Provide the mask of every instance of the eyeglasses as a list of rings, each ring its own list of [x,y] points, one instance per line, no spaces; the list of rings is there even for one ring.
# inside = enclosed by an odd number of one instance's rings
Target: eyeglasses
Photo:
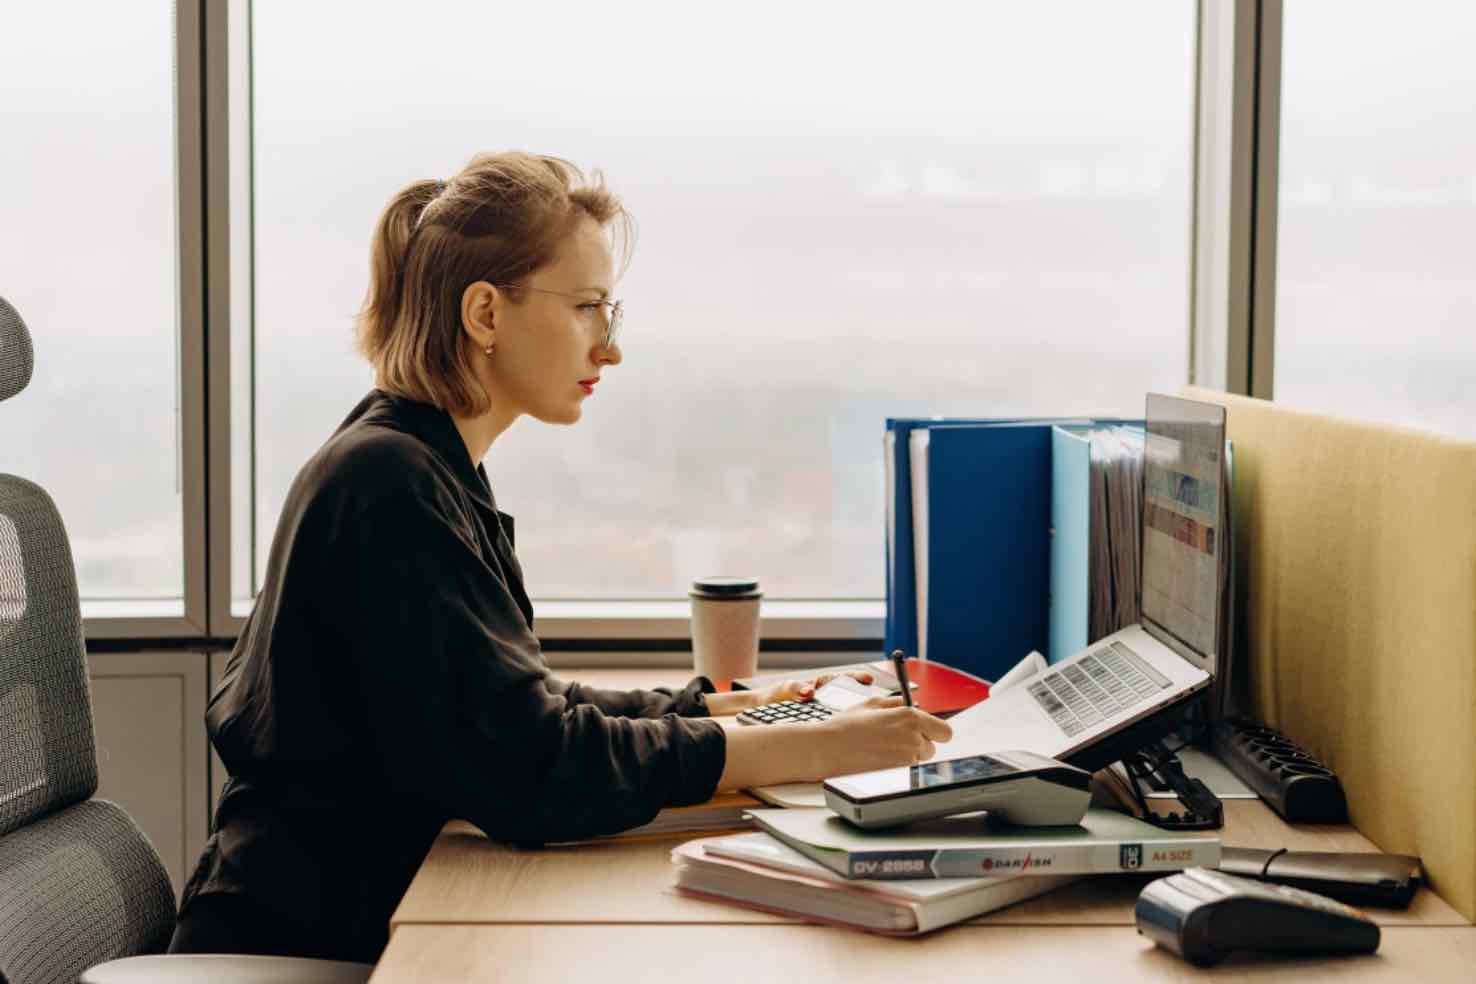
[[[579,307],[586,310],[591,310],[597,307],[603,308],[605,316],[605,332],[604,347],[608,349],[615,345],[623,314],[623,300],[591,300],[579,294],[534,287],[525,284],[503,283],[493,283],[492,286],[502,288],[514,288],[549,294],[578,300],[582,302]]]

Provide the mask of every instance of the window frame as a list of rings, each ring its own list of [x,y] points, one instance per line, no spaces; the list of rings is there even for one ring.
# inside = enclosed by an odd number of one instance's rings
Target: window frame
[[[83,601],[81,605],[86,640],[191,641],[210,634],[209,581],[205,564],[209,555],[207,518],[208,488],[203,463],[207,452],[206,420],[206,244],[207,210],[204,168],[205,136],[202,130],[202,81],[205,68],[201,40],[203,4],[195,0],[181,0],[176,4],[174,33],[175,89],[176,292],[179,412],[178,430],[183,536],[183,599],[131,602]]]
[[[84,604],[85,633],[90,641],[176,640],[228,647],[244,626],[246,612],[232,598],[233,539],[232,408],[233,310],[249,311],[251,283],[233,284],[232,253],[250,245],[251,130],[249,120],[252,0],[179,0],[176,4],[176,93],[181,434],[186,592],[180,614],[135,614]],[[1191,193],[1187,383],[1270,398],[1273,374],[1277,149],[1283,0],[1197,0]],[[536,628],[554,664],[593,659],[608,665],[679,665],[690,642],[686,602],[540,601]],[[765,662],[774,665],[845,661],[881,648],[885,602],[864,600],[766,602],[761,629]],[[246,183],[247,207],[233,210],[232,182]],[[248,119],[232,123],[232,99],[244,95]]]
[[[1273,392],[1276,261],[1283,0],[1199,0],[1194,158],[1193,226],[1191,256],[1189,381],[1205,387],[1270,400]]]

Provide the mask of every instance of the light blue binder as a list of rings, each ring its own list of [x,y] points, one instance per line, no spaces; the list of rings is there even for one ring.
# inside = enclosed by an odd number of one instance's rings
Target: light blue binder
[[[1058,662],[1086,646],[1088,639],[1091,514],[1090,506],[1091,446],[1087,432],[1058,426],[1052,429],[1052,477],[1049,622],[1047,658],[1050,663]]]

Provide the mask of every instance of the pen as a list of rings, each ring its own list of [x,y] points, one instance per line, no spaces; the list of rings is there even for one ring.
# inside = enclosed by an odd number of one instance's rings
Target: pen
[[[910,707],[914,706],[910,685],[905,665],[905,653],[900,649],[895,649],[890,655],[906,706]]]

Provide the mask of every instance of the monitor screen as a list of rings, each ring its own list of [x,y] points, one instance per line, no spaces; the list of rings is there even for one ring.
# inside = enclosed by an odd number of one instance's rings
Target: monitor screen
[[[1221,497],[1226,415],[1221,406],[1153,394],[1148,394],[1145,425],[1142,534],[1142,584],[1141,613],[1145,623],[1161,630],[1205,660],[1215,654],[1221,586],[1221,553],[1226,547],[1221,538]]]

